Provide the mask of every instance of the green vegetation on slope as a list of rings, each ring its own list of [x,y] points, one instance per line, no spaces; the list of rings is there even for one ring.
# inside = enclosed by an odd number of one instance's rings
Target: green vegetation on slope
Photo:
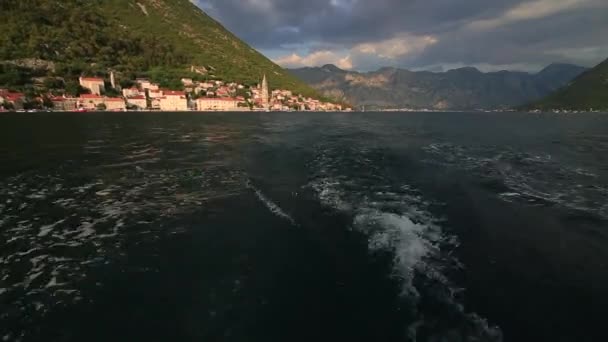
[[[210,74],[227,81],[239,81],[251,85],[257,83],[265,72],[272,88],[286,88],[308,96],[317,96],[316,92],[237,38],[188,0],[2,0],[0,4],[2,19],[0,26],[0,61],[13,61],[31,58],[54,62],[54,71],[45,71],[46,75],[54,75],[73,79],[81,74],[94,75],[106,75],[111,68],[124,77],[150,76],[170,86],[176,85],[178,70],[188,71],[190,65],[205,66]],[[23,86],[23,77],[14,74],[19,70],[5,64],[12,76],[0,79],[0,86]]]
[[[527,108],[546,109],[565,109],[588,110],[592,108],[598,110],[608,110],[608,59],[594,68],[584,73],[578,77],[569,85],[561,89],[544,99],[527,107]]]

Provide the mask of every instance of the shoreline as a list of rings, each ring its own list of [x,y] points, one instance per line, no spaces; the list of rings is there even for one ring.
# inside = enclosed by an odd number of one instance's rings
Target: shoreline
[[[172,111],[154,110],[135,110],[113,111],[80,111],[76,110],[68,111],[46,110],[0,110],[0,114],[25,114],[48,113],[78,113],[82,114],[97,113],[485,113],[489,114],[494,113],[508,114],[511,113],[540,114],[597,114],[608,113],[608,110],[579,111],[563,110],[537,111],[497,110],[468,110],[456,109],[434,110],[394,110],[385,110],[363,111],[359,110],[325,111],[307,111],[293,110],[289,111],[271,110],[231,110],[227,111],[217,110],[176,110]]]

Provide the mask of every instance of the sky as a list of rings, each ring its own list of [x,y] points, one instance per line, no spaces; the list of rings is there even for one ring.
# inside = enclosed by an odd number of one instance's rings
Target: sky
[[[608,0],[191,0],[228,29],[280,65],[292,68],[330,64],[349,70],[370,71],[383,67],[396,67],[418,70],[441,71],[471,65],[483,71],[509,70],[537,71],[552,63],[571,63],[590,67],[608,58]]]

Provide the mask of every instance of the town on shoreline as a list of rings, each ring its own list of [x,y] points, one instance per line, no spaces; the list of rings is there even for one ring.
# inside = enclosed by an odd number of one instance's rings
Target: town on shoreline
[[[102,77],[87,77],[83,76],[78,79],[80,91],[78,96],[71,96],[66,93],[41,96],[28,100],[24,93],[11,91],[7,89],[0,89],[0,111],[24,111],[28,110],[69,111],[83,112],[94,111],[213,111],[233,112],[238,111],[349,111],[352,109],[342,105],[302,96],[289,90],[281,89],[269,90],[266,74],[259,84],[250,87],[240,83],[217,80],[196,81],[191,78],[181,78],[182,90],[166,89],[146,78],[138,78],[131,82],[132,86],[123,88],[116,82],[114,73],[110,71],[109,82]]]

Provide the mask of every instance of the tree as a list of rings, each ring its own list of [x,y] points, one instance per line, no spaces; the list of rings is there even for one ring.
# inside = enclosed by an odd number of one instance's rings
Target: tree
[[[7,110],[14,110],[14,105],[11,103],[5,100],[4,100],[0,106],[1,107]]]
[[[42,99],[42,106],[45,108],[50,109],[54,107],[54,105],[50,98],[47,96],[43,96]]]
[[[43,84],[44,88],[48,90],[63,89],[65,85],[64,84],[63,80],[53,77],[46,77],[43,82]]]
[[[127,89],[132,87],[136,84],[135,83],[133,80],[127,79],[121,79],[120,82],[119,82],[122,89]]]
[[[121,93],[116,89],[109,86],[110,87],[105,87],[105,90],[103,91],[103,95],[110,97],[116,97],[121,95]]]
[[[36,99],[30,98],[26,98],[23,103],[23,109],[27,110],[36,109],[40,109],[42,108],[41,103]]]
[[[241,89],[237,88],[236,91],[236,96],[241,96],[247,99],[251,97],[249,91],[246,89]]]
[[[74,80],[70,80],[66,82],[65,83],[65,90],[66,94],[71,95],[69,96],[77,97],[81,94],[85,93],[85,90],[81,87],[79,83]]]
[[[79,89],[80,91],[80,86],[76,81],[70,80],[65,83],[65,91],[68,95],[76,97],[80,95]]]

